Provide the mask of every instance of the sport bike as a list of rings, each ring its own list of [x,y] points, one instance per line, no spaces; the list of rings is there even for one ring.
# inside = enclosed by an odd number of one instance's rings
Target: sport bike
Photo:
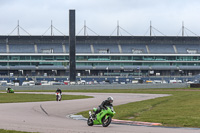
[[[61,101],[61,94],[57,92],[55,93],[56,97],[56,101]]]
[[[112,118],[115,114],[115,112],[113,108],[114,107],[109,107],[107,106],[106,108],[101,110],[102,111],[95,115],[97,116],[94,118],[94,114],[97,110],[97,108],[93,108],[93,113],[90,112],[92,111],[89,111],[89,117],[87,121],[88,126],[99,125],[103,124],[101,125],[104,127],[105,127],[109,126],[112,120]]]

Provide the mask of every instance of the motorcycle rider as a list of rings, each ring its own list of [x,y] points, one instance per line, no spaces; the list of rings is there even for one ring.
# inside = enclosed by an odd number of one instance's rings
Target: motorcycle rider
[[[11,88],[9,87],[6,89],[8,94],[9,93],[10,93]]]
[[[56,93],[60,93],[62,99],[62,93],[61,89],[57,88]]]
[[[99,108],[98,106],[97,110],[92,117],[95,118],[96,118],[96,113],[97,115],[100,111],[101,112],[102,109],[107,109],[106,105],[107,106],[109,106],[113,107],[112,102],[113,104],[113,97],[109,96],[106,101],[105,99],[101,104],[100,106],[99,104]]]
[[[61,89],[57,88],[56,93],[60,93],[62,96],[62,92]]]

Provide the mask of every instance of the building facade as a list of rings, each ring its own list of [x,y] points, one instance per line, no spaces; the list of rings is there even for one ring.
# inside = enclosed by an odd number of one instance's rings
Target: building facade
[[[197,37],[166,37],[134,36],[76,36],[76,64],[77,76],[150,76],[192,76],[200,73],[200,39]],[[0,36],[0,75],[27,76],[69,76],[69,36]]]

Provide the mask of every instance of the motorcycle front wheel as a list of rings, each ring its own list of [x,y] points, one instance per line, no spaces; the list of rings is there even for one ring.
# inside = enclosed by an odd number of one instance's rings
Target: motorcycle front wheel
[[[88,126],[93,126],[93,120],[89,117],[87,121]]]
[[[62,97],[60,95],[59,100],[60,102]]]
[[[106,120],[106,116],[105,115],[102,119],[102,123],[103,127],[105,127],[109,126],[110,122],[111,124],[112,118],[109,116]]]
[[[56,96],[56,100],[57,102],[59,98],[57,94]]]

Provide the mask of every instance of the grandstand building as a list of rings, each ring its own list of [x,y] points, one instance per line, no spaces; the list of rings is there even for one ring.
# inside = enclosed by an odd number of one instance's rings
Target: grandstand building
[[[76,68],[78,77],[79,76],[139,76],[190,76],[195,75],[200,73],[200,41],[199,37],[179,37],[175,36],[171,37],[161,36],[76,36]],[[0,75],[8,76],[12,73],[15,76],[69,76],[69,36],[0,36]]]

